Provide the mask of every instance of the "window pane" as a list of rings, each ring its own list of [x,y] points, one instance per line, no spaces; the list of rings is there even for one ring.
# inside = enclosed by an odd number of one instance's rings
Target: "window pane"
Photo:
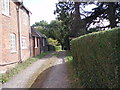
[[[12,51],[16,51],[16,35],[15,34],[11,34],[11,49]]]
[[[27,42],[26,37],[22,37],[22,49],[28,48],[27,47]]]
[[[2,0],[2,13],[5,13],[5,0]]]
[[[9,15],[9,9],[10,5],[9,4],[9,0],[2,0],[2,13],[6,15]]]
[[[6,0],[6,14],[9,15],[9,0]]]

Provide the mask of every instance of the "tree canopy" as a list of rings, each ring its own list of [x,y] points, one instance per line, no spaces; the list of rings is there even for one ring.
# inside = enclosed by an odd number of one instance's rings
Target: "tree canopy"
[[[54,20],[51,21],[49,25],[46,21],[41,20],[43,21],[37,22],[34,24],[33,23],[33,27],[35,27],[42,33],[46,35],[49,39],[50,42],[51,39],[50,38],[54,39],[52,41],[56,40],[62,45],[62,49],[69,49],[69,44],[66,43],[69,41],[68,38],[67,39],[69,33],[67,28],[63,23],[62,21]]]
[[[104,30],[106,28],[112,28],[120,26],[117,24],[120,23],[120,2],[100,2],[102,3],[94,2],[87,3],[79,2],[74,2],[68,1],[70,2],[58,2],[56,5],[56,10],[54,10],[54,14],[58,15],[57,16],[56,20],[51,21],[50,24],[43,20],[32,25],[35,27],[41,32],[47,36],[49,38],[51,38],[58,41],[62,46],[62,49],[66,49],[69,50],[70,48],[70,38],[72,37],[76,37],[89,33],[101,30]],[[89,5],[94,5],[94,7],[89,11],[86,10],[87,5],[89,8]],[[105,25],[104,20],[106,20],[108,24],[109,25]],[[92,26],[94,27],[91,27]]]
[[[93,2],[89,3],[77,2],[72,2],[68,1],[70,2],[60,2],[56,4],[56,7],[55,14],[57,14],[58,20],[66,21],[66,18],[68,22],[66,22],[70,24],[69,25],[68,27],[70,27],[71,35],[72,37],[72,33],[74,37],[79,36],[87,33],[86,31],[91,27],[89,26],[94,25],[94,28],[98,28],[102,29],[107,28],[111,28],[118,27],[118,23],[120,23],[120,2],[103,2],[99,3]],[[95,7],[90,11],[88,11],[84,8],[89,5],[93,5],[97,6]],[[109,22],[109,25],[105,26],[103,21],[106,20]],[[97,23],[102,23],[100,24],[95,24]],[[69,19],[71,20],[68,20]]]

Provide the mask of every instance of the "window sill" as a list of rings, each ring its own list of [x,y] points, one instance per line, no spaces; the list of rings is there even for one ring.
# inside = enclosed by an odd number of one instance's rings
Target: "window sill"
[[[28,48],[26,47],[24,48],[21,49],[24,50]]]
[[[10,14],[5,14],[7,13],[2,12],[2,15],[9,17],[11,17]]]
[[[39,47],[34,47],[37,48]]]
[[[1,14],[3,15],[10,18],[11,16],[4,13]]]
[[[17,51],[11,51],[12,54],[17,53]]]

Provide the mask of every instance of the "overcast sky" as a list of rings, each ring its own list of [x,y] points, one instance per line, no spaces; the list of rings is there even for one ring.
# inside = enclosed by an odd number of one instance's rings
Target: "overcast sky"
[[[31,24],[31,25],[35,23],[36,22],[41,22],[39,21],[44,20],[48,22],[49,24],[51,20],[55,20],[55,17],[57,17],[53,14],[55,9],[56,9],[55,4],[58,3],[58,0],[23,0],[24,4],[32,13],[31,18],[31,22],[30,20]],[[85,9],[88,11],[91,11],[92,8],[96,6],[94,5],[89,5],[88,7],[87,5]],[[104,25],[107,25],[108,24],[108,20],[107,22],[104,22]],[[92,26],[94,26],[93,24]]]
[[[42,20],[47,20],[45,21],[50,22],[51,20],[55,20],[55,15],[53,14],[55,9],[57,9],[55,7],[55,3],[59,2],[57,1],[59,0],[23,0],[25,6],[32,12],[31,19],[31,25],[35,23],[36,22],[38,22]]]

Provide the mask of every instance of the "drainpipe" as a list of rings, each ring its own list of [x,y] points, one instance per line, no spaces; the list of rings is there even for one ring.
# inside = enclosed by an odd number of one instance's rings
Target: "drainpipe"
[[[19,63],[22,63],[22,48],[21,35],[21,23],[20,10],[23,4],[24,3],[20,3],[20,4],[17,9],[18,19],[18,33],[19,45]]]
[[[32,52],[33,54],[32,49],[32,35],[31,31],[32,27],[30,25],[30,12],[29,14],[29,23],[30,29],[29,30],[29,34],[30,46],[30,57],[32,57]]]
[[[30,57],[32,57],[32,52],[33,54],[32,49],[32,37],[31,30],[31,26],[30,28],[30,37],[29,35],[30,41]]]

